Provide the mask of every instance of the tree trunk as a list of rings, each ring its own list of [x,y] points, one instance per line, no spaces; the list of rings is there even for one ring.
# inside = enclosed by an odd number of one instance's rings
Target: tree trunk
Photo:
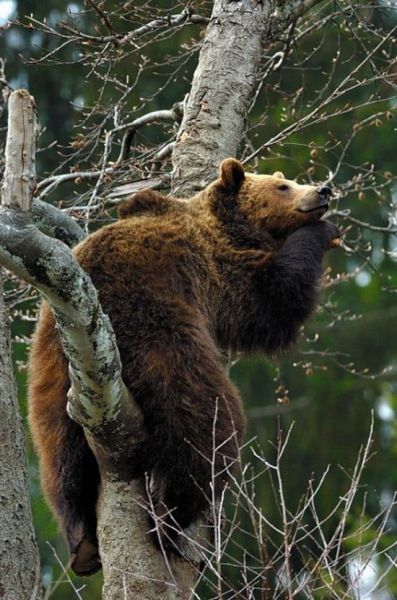
[[[289,25],[320,0],[287,0],[276,3],[270,0],[215,0],[212,14],[203,43],[197,67],[194,74],[191,90],[185,105],[184,114],[173,153],[173,168],[172,193],[180,197],[190,197],[217,177],[217,168],[222,159],[236,156],[244,134],[250,103],[258,78],[264,48],[285,33]]]
[[[1,457],[0,480],[0,597],[9,600],[40,600],[43,596],[39,555],[32,523],[32,518],[28,488],[24,433],[18,405],[16,384],[11,357],[11,349],[8,319],[3,296],[3,277],[0,271],[0,346],[1,350],[0,363],[0,437]]]
[[[212,14],[203,43],[189,96],[185,108],[184,115],[173,154],[174,173],[172,187],[177,196],[188,197],[204,187],[217,176],[217,167],[223,158],[236,155],[243,136],[249,103],[256,81],[256,77],[262,54],[262,40],[269,18],[269,2],[258,2],[251,0],[242,0],[238,2],[227,0],[215,0]]]
[[[104,575],[103,599],[108,600],[130,599],[135,600],[189,600],[196,578],[196,569],[186,562],[172,557],[164,559],[161,553],[148,539],[146,532],[148,527],[148,517],[139,505],[145,498],[145,491],[142,481],[136,480],[125,482],[107,477],[103,482],[98,505],[98,513],[100,520],[98,530]]]

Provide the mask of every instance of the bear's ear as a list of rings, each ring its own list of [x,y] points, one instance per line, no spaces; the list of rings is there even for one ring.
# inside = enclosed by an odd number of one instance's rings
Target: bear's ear
[[[280,171],[277,171],[273,173],[273,177],[282,178],[280,179],[285,179],[285,178],[284,174]]]
[[[158,192],[148,189],[136,193],[129,198],[118,207],[118,215],[120,219],[126,219],[126,218],[144,213],[163,214],[168,208],[169,199]]]
[[[245,172],[243,167],[241,163],[237,160],[233,158],[229,158],[222,161],[220,165],[220,178],[225,188],[229,192],[237,192],[240,188],[244,180],[245,176]]]

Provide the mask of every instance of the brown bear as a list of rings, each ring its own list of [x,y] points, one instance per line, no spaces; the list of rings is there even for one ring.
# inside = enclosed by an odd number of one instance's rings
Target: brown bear
[[[238,391],[228,378],[221,350],[273,353],[287,348],[295,341],[301,325],[315,308],[322,268],[322,257],[338,236],[337,227],[321,219],[328,207],[330,188],[296,184],[277,172],[273,176],[247,174],[238,160],[225,159],[220,166],[220,177],[188,202],[147,190],[136,194],[119,209],[121,219],[95,232],[76,247],[75,255],[99,291],[101,305],[112,321],[122,361],[124,381],[142,410],[148,437],[137,452],[134,471],[137,478],[147,472],[155,483],[156,502],[170,511],[174,523],[184,529],[206,510],[211,493],[212,466],[215,443],[215,490],[221,492],[226,470],[235,468],[244,428],[244,416]],[[68,538],[75,573],[89,574],[101,566],[97,552],[95,507],[100,479],[96,462],[80,427],[67,416],[68,367],[50,308],[43,302],[31,350],[29,386],[30,423],[41,466],[44,490]]]

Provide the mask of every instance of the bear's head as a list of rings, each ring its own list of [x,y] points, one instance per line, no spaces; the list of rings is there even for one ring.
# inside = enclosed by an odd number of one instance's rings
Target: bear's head
[[[230,158],[221,162],[220,169],[220,178],[209,187],[211,210],[229,229],[233,222],[248,230],[270,234],[275,239],[282,238],[300,227],[319,220],[326,213],[331,195],[331,189],[325,186],[301,185],[291,180],[286,179],[281,172],[276,172],[272,175],[259,175],[246,173],[241,163],[237,160]]]

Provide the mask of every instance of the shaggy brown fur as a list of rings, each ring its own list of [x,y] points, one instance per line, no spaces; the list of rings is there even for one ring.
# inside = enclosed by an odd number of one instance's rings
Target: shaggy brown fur
[[[239,394],[226,375],[219,349],[272,352],[288,347],[296,338],[300,325],[311,313],[315,305],[323,255],[339,232],[334,226],[318,219],[324,214],[329,191],[285,180],[281,172],[271,176],[245,174],[239,161],[228,159],[222,163],[220,178],[189,202],[164,197],[153,191],[138,193],[119,209],[122,219],[92,234],[75,249],[76,257],[98,288],[101,304],[109,316],[115,331],[122,361],[124,381],[143,410],[148,436],[137,455],[136,477],[148,471],[154,483],[158,502],[168,507],[179,526],[186,527],[206,509],[210,492],[214,421],[216,409],[216,474],[236,463],[245,424]],[[93,572],[101,565],[97,554],[95,508],[99,479],[96,462],[86,443],[82,429],[67,417],[66,406],[69,383],[67,365],[49,306],[43,303],[31,351],[29,391],[31,429],[40,458],[42,480],[47,496],[65,531],[74,557],[73,569],[82,575]],[[223,476],[216,477],[217,494],[222,487]]]

